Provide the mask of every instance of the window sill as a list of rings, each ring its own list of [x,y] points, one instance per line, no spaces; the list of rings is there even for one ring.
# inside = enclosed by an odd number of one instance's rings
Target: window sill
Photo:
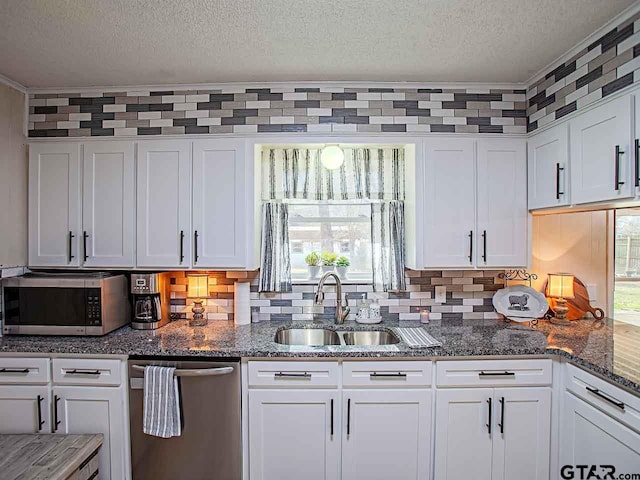
[[[373,285],[373,281],[370,279],[346,279],[341,281],[341,285]],[[292,285],[317,285],[320,279],[320,277],[316,279],[292,279]],[[325,281],[325,285],[330,285],[335,284],[335,280],[332,276]]]

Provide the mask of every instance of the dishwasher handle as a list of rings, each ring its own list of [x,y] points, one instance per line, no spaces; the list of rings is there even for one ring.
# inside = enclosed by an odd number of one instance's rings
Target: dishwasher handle
[[[232,373],[234,371],[234,367],[230,366],[215,368],[193,369],[176,369],[173,376],[180,377],[192,377],[215,376],[223,375]],[[144,372],[145,366],[139,365],[134,365],[131,367],[135,370]]]

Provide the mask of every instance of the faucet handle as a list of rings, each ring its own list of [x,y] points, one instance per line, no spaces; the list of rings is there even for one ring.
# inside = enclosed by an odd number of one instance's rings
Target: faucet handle
[[[347,307],[343,310],[342,315],[343,321],[349,315],[350,311],[350,306],[345,306]]]
[[[316,305],[318,305],[322,303],[324,299],[324,292],[320,289],[316,292],[314,300]]]

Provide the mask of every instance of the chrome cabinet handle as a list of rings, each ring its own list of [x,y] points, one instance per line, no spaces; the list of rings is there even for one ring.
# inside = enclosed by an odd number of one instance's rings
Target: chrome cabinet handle
[[[564,192],[562,191],[561,190],[560,173],[566,169],[559,164],[561,163],[556,163],[556,199],[559,200],[561,195],[564,195]]]
[[[58,402],[60,401],[60,397],[56,395],[54,395],[54,402],[53,406],[54,412],[54,432],[56,432],[61,422],[58,418]]]
[[[491,397],[487,399],[488,409],[488,422],[486,426],[488,430],[488,434],[491,435],[492,431],[492,399]]]
[[[85,370],[71,369],[73,370],[68,370],[64,371],[65,375],[95,375],[99,376],[101,374],[100,370]]]
[[[407,378],[407,374],[405,373],[399,372],[391,373],[383,373],[373,372],[371,373],[370,374],[370,379],[383,378],[405,379]]]
[[[24,369],[16,368],[0,368],[0,373],[29,373],[31,369],[27,368],[22,368]]]
[[[199,369],[178,369],[174,371],[174,376],[179,377],[191,377],[214,376],[223,375],[231,373],[234,371],[234,367],[228,366],[226,367],[211,368]],[[131,367],[135,370],[144,372],[145,367],[140,365],[134,365]]]
[[[75,256],[72,253],[72,246],[73,238],[75,238],[75,236],[70,230],[68,233],[68,263],[70,263]]]
[[[347,435],[350,435],[350,419],[351,403],[351,399],[348,399],[347,402]]]
[[[482,234],[483,240],[483,254],[482,256],[485,263],[487,262],[487,231],[485,230],[484,229]]]
[[[38,431],[41,431],[43,426],[45,422],[42,419],[42,408],[41,404],[43,400],[43,398],[41,395],[37,395],[37,405],[38,425]]]
[[[515,377],[515,372],[510,372],[506,371],[502,372],[488,372],[482,371],[478,373],[479,377],[491,377],[495,376],[508,377]]]
[[[625,182],[620,180],[620,156],[626,152],[620,150],[620,146],[616,144],[615,151],[615,189],[616,191],[620,190],[620,186],[625,184]]]
[[[89,236],[86,231],[83,231],[83,254],[84,260],[85,262],[88,258],[87,249],[87,239]]]
[[[469,237],[469,253],[468,258],[470,263],[474,262],[473,261],[473,230],[470,230],[468,237]]]
[[[587,386],[586,385],[586,390],[601,398],[611,404],[622,410],[626,409],[624,403],[613,398],[601,392],[599,389]]]
[[[278,372],[274,374],[274,378],[277,379],[285,379],[289,378],[296,379],[310,379],[312,378],[312,374],[307,372],[301,373]]]
[[[500,419],[498,425],[500,429],[500,433],[503,434],[504,432],[504,426],[505,406],[505,398],[501,397],[499,401],[501,410]]]

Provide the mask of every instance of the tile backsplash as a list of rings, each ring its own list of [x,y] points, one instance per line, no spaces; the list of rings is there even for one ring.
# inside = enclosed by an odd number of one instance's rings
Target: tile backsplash
[[[494,292],[504,286],[504,280],[498,277],[502,270],[438,271],[406,270],[407,290],[400,292],[374,292],[370,284],[343,284],[343,291],[348,297],[354,315],[359,301],[364,293],[370,299],[379,298],[383,319],[418,320],[420,311],[430,309],[432,324],[444,323],[457,325],[485,323],[495,323],[499,318],[491,303]],[[283,320],[311,320],[319,317],[332,319],[335,311],[335,288],[328,284],[325,289],[325,298],[322,305],[314,305],[315,284],[298,284],[293,286],[292,292],[278,293],[258,293],[258,272],[229,272],[209,272],[209,289],[211,297],[206,300],[205,309],[209,320],[233,320],[234,282],[250,282],[252,321]],[[185,272],[174,272],[171,282],[171,311],[179,318],[189,318],[191,314],[191,303],[187,298],[187,280]],[[447,291],[446,302],[441,304],[434,301],[436,285],[444,285]]]
[[[293,86],[264,88],[246,88],[230,85],[219,89],[193,90],[172,90],[98,91],[79,93],[42,93],[29,95],[29,137],[68,137],[207,134],[303,132],[317,133],[392,132],[504,133],[526,134],[526,90],[478,88],[355,88],[335,85],[315,88]]]
[[[640,17],[639,13],[614,28],[538,79],[527,90],[527,103],[528,131],[532,131],[567,115],[640,80]]]

